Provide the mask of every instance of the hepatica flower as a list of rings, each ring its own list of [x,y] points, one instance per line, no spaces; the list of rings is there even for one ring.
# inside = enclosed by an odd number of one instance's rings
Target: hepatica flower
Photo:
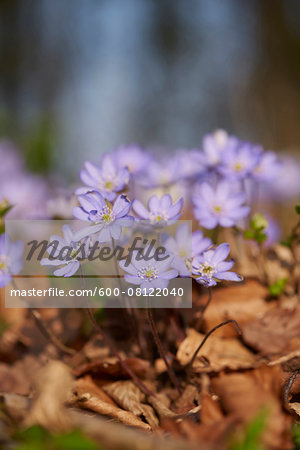
[[[136,175],[140,175],[145,172],[149,165],[152,161],[152,156],[147,152],[143,150],[140,146],[132,144],[133,145],[119,147],[114,151],[113,155],[115,162],[120,169],[127,168],[131,174]]]
[[[82,207],[77,207],[73,208],[73,215],[78,219],[89,222],[89,226],[75,233],[74,239],[78,241],[87,236],[97,233],[97,240],[101,243],[110,241],[113,239],[119,239],[122,232],[122,227],[129,227],[133,224],[134,218],[128,215],[131,205],[131,201],[126,197],[128,196],[122,194],[118,196],[113,205],[98,192],[91,192],[77,197]]]
[[[153,248],[149,250],[149,245],[142,250],[137,250],[132,252],[131,263],[126,267],[126,260],[121,260],[119,263],[120,267],[126,272],[124,279],[129,283],[140,286],[140,287],[148,292],[150,288],[166,288],[168,285],[170,280],[178,276],[178,271],[170,267],[174,256],[167,254],[163,255],[164,260],[159,260],[155,255],[155,249]],[[147,254],[147,258],[142,256]]]
[[[233,260],[229,261],[225,261],[229,254],[230,249],[229,244],[225,243],[219,245],[215,250],[211,249],[198,256],[193,259],[192,264],[192,272],[195,276],[197,282],[207,287],[215,286],[218,281],[222,280],[237,281],[241,281],[242,279],[239,275],[235,273],[230,271],[234,264]]]
[[[176,232],[175,237],[165,233],[161,237],[163,246],[168,252],[174,256],[172,263],[172,267],[176,269],[181,277],[186,277],[192,275],[186,263],[192,259],[192,258],[206,250],[212,245],[212,241],[208,238],[204,237],[201,230],[191,233],[189,225],[185,223],[178,225]]]
[[[203,139],[202,145],[203,153],[198,152],[197,157],[206,167],[211,168],[218,166],[221,162],[224,155],[229,150],[236,147],[238,143],[238,139],[233,136],[229,136],[226,131],[219,129],[214,132],[210,134],[206,134]]]
[[[229,183],[225,180],[219,182],[215,190],[210,184],[205,182],[200,185],[197,192],[193,197],[194,207],[195,205],[194,213],[196,218],[202,226],[208,229],[214,229],[218,224],[224,227],[230,227],[235,225],[241,219],[247,216],[250,211],[250,207],[243,205],[246,199],[246,195],[242,192],[237,193],[233,191]]]
[[[183,199],[181,198],[173,204],[171,196],[169,194],[165,194],[160,199],[156,194],[149,198],[148,205],[148,209],[138,200],[133,200],[133,209],[138,216],[142,219],[149,221],[152,225],[161,226],[169,225],[175,223],[178,219],[182,213],[180,213],[183,205]]]
[[[24,249],[23,242],[20,241],[12,242],[4,232],[0,237],[0,287],[3,287],[9,284],[12,279],[12,275],[18,274],[21,270],[23,266],[23,261],[22,257]]]
[[[265,182],[269,183],[274,182],[277,178],[280,172],[282,165],[278,159],[277,155],[271,151],[267,151],[262,154],[258,163],[253,170],[252,175],[254,179],[260,182]]]
[[[98,166],[90,162],[85,162],[85,168],[80,173],[80,178],[87,187],[88,188],[80,188],[76,190],[76,194],[82,194],[92,190],[98,190],[106,198],[110,201],[114,200],[117,195],[117,192],[123,191],[128,183],[130,174],[128,168],[124,167],[120,168],[116,163],[111,154],[104,154],[101,163],[101,167]]]
[[[51,258],[44,258],[39,262],[43,266],[61,266],[52,273],[56,276],[60,276],[69,277],[75,274],[78,270],[80,266],[80,262],[87,258],[89,254],[89,243],[87,238],[84,242],[77,242],[73,239],[75,234],[73,228],[69,225],[65,225],[62,227],[63,237],[55,235],[50,237],[50,243],[56,244],[56,247],[50,246],[47,251],[51,254]]]
[[[254,169],[258,164],[260,160],[262,151],[262,147],[253,144],[249,142],[240,142],[239,145],[234,146],[230,148],[222,154],[222,161],[218,169],[221,174],[229,178],[239,179],[239,180],[250,176]]]

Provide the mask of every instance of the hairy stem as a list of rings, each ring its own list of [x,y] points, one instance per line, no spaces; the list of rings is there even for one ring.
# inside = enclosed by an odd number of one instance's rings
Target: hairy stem
[[[201,307],[199,313],[200,311],[200,316],[197,321],[195,326],[196,330],[199,330],[201,327],[203,322],[203,318],[204,314],[212,299],[212,289],[210,286],[208,289],[208,298],[206,304],[202,306]],[[198,312],[197,316],[199,314]]]
[[[187,366],[191,368],[199,352],[207,340],[211,335],[215,331],[221,327],[228,324],[228,323],[232,323],[236,329],[239,335],[242,335],[242,332],[238,324],[235,320],[231,319],[229,319],[219,324],[213,328],[207,333],[198,347],[194,353],[190,361],[187,365]]]
[[[59,338],[58,339],[45,322],[42,317],[38,310],[29,306],[24,299],[22,299],[26,304],[30,312],[34,319],[36,324],[41,332],[47,339],[51,341],[54,346],[59,350],[70,355],[74,355],[77,351],[73,349],[66,346],[61,342]],[[13,285],[16,290],[18,289],[14,279],[13,278],[12,283]]]
[[[96,320],[91,309],[87,307],[86,310],[87,314],[91,321],[91,322],[96,330],[101,336],[111,351],[118,360],[123,369],[124,369],[140,389],[147,395],[154,396],[154,394],[136,375],[127,364],[120,356],[117,349],[113,343],[99,325]]]
[[[164,349],[157,330],[154,320],[151,308],[149,304],[149,300],[147,299],[148,304],[147,305],[147,313],[148,319],[154,339],[158,349],[159,353],[165,364],[171,381],[178,391],[180,395],[181,393],[182,395],[182,391],[178,381],[172,367],[169,363],[167,359],[166,353]]]
[[[117,349],[114,344],[109,338],[104,331],[97,322],[92,311],[88,306],[88,302],[85,310],[91,322],[95,329],[100,335],[109,348],[111,352],[118,360],[123,369],[124,369],[136,384],[140,388],[144,394],[151,396],[156,396],[136,375],[127,364],[121,357]],[[83,284],[85,281],[81,265],[80,267],[80,275]]]

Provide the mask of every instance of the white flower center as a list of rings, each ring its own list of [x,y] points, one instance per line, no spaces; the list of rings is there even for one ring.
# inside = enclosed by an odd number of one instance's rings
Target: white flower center
[[[106,207],[103,207],[99,214],[100,217],[103,222],[107,225],[111,223],[115,220],[115,215],[111,208],[108,207],[108,206],[104,206]]]
[[[146,266],[144,267],[138,271],[138,277],[142,279],[144,281],[152,281],[158,278],[158,273],[159,273],[157,268],[149,266]]]
[[[99,182],[99,189],[101,190],[108,191],[112,191],[114,188],[116,184],[114,180],[112,179],[101,179]]]
[[[200,271],[199,271],[201,276],[211,279],[213,278],[213,276],[217,271],[215,264],[212,264],[208,262],[203,262],[205,263],[201,264]]]
[[[186,249],[181,249],[179,253],[179,256],[185,258],[188,256],[188,253]]]
[[[167,213],[164,211],[151,211],[149,215],[151,223],[159,223],[166,222],[168,219]]]

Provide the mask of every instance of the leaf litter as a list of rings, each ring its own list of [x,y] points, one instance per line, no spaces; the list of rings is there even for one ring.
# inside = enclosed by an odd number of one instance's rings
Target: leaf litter
[[[155,350],[151,341],[147,338],[151,360],[142,359],[135,341],[131,338],[123,341],[121,355],[131,369],[153,392],[152,396],[145,394],[132,380],[116,358],[97,334],[92,331],[85,335],[80,327],[66,337],[77,353],[73,355],[63,354],[49,342],[45,340],[34,326],[31,317],[24,311],[18,317],[16,323],[2,333],[0,349],[0,399],[3,415],[0,420],[4,435],[10,443],[11,421],[23,429],[37,425],[52,432],[65,433],[79,427],[89,436],[105,444],[107,448],[124,448],[136,439],[132,449],[140,442],[151,448],[189,449],[198,448],[211,449],[228,449],[232,439],[241,439],[247,428],[262,412],[266,417],[260,441],[266,448],[283,449],[293,448],[291,433],[292,422],[300,419],[300,376],[296,374],[284,402],[284,392],[292,374],[300,368],[300,306],[285,307],[278,301],[268,300],[265,288],[252,279],[240,286],[217,289],[213,301],[205,313],[200,329],[193,328],[195,321],[190,311],[183,311],[182,320],[186,325],[181,340],[172,327],[164,336],[166,347],[170,348],[169,359],[178,378],[182,391],[180,396],[168,380],[166,369]],[[215,331],[207,340],[196,357],[192,368],[187,371],[187,365],[207,332],[219,323],[229,318],[237,320],[242,330],[242,336],[238,336],[233,327],[225,326]],[[56,330],[62,330],[63,317],[52,312],[51,323],[56,323]],[[195,303],[194,316],[205,301],[203,293]],[[162,331],[165,312],[158,314],[158,328]],[[113,430],[114,438],[107,435],[108,430]],[[44,344],[36,345],[37,338]],[[86,319],[79,317],[79,324]]]

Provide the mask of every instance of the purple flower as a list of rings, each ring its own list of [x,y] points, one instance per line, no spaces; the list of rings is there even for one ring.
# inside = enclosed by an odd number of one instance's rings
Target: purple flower
[[[118,148],[113,152],[113,156],[115,161],[117,165],[120,169],[127,168],[131,174],[136,175],[140,175],[145,172],[149,165],[152,161],[152,156],[147,152],[137,145],[132,144],[128,146],[122,146]]]
[[[268,215],[266,215],[266,217],[268,224],[264,230],[263,231],[267,236],[266,242],[265,240],[263,244],[265,247],[269,247],[273,245],[278,242],[279,239],[281,234],[281,229],[277,221],[273,218]]]
[[[165,255],[163,260],[158,260],[155,255],[155,249],[153,248],[149,250],[149,245],[142,250],[137,250],[132,252],[131,262],[126,268],[125,265],[126,261],[122,259],[119,263],[120,267],[126,272],[124,279],[129,283],[136,285],[138,285],[147,292],[152,288],[158,288],[162,289],[167,287],[170,280],[178,276],[177,270],[170,268],[173,258],[171,255]],[[142,257],[143,255],[147,255],[147,259]]]
[[[192,272],[196,277],[196,281],[201,284],[207,287],[215,286],[219,280],[241,281],[242,277],[233,272],[228,271],[233,267],[234,261],[225,261],[229,254],[230,250],[229,244],[223,243],[214,250],[209,250],[205,252],[201,255],[193,259],[192,264]]]
[[[0,171],[1,183],[4,178],[9,178],[13,175],[19,175],[23,172],[24,168],[24,164],[19,154],[16,149],[11,142],[4,140],[0,140],[0,159],[1,163],[0,167]]]
[[[12,219],[27,219],[46,218],[47,216],[46,204],[49,197],[48,187],[44,180],[40,177],[31,175],[25,173],[8,177],[3,179],[1,177],[0,190],[0,202],[3,200],[7,200],[9,204],[14,205],[14,207],[7,213],[7,218]]]
[[[80,188],[76,190],[76,194],[83,194],[93,190],[99,191],[106,198],[110,201],[114,200],[117,194],[116,193],[124,190],[128,183],[130,174],[127,168],[119,168],[111,155],[107,153],[103,155],[101,162],[101,168],[90,162],[85,162],[85,168],[80,173],[80,178],[87,187],[88,188]]]
[[[122,194],[118,196],[113,205],[109,202],[98,192],[91,192],[86,194],[77,196],[81,206],[73,208],[73,216],[79,219],[90,222],[91,225],[75,233],[74,240],[78,241],[87,236],[97,233],[97,240],[101,243],[110,241],[113,239],[119,239],[122,232],[122,227],[131,227],[135,218],[128,216],[131,204],[127,196]]]
[[[262,151],[262,147],[254,145],[249,142],[240,142],[239,144],[232,147],[222,154],[222,160],[220,165],[218,169],[221,174],[226,177],[240,180],[245,178],[251,175],[254,169],[259,163]]]
[[[148,166],[147,170],[144,175],[144,176],[139,178],[138,180],[141,185],[148,188],[159,187],[164,186],[168,186],[172,184],[177,180],[176,175],[177,166],[177,162],[169,159],[164,160],[160,161],[153,160]]]
[[[245,217],[249,214],[250,210],[249,206],[242,206],[246,199],[245,193],[241,192],[237,193],[233,191],[230,184],[225,180],[219,182],[215,190],[209,184],[205,182],[199,185],[198,192],[193,197],[194,206],[195,206],[194,212],[195,216],[199,221],[200,225],[208,229],[213,229],[219,224],[224,227],[230,227],[236,224],[241,219]]]
[[[158,195],[153,195],[148,202],[148,211],[145,207],[140,201],[136,200],[133,201],[133,209],[138,216],[142,219],[147,220],[153,225],[157,225],[162,226],[169,225],[177,221],[181,214],[180,212],[182,208],[183,204],[183,200],[181,197],[176,203],[172,204],[172,199],[169,194],[165,194],[159,199]]]
[[[50,243],[56,241],[58,242],[57,246],[54,250],[52,246],[48,248],[48,253],[51,254],[51,259],[47,258],[43,258],[39,263],[43,266],[62,266],[52,273],[56,276],[70,277],[76,273],[80,266],[80,262],[89,256],[89,243],[87,238],[84,243],[75,242],[74,237],[75,233],[73,229],[70,225],[64,225],[62,228],[63,234],[63,238],[59,236],[54,235],[50,237]]]
[[[18,274],[21,270],[23,266],[23,261],[22,257],[24,249],[24,245],[22,241],[11,242],[8,235],[4,232],[0,237],[0,287],[4,287],[10,283],[12,279],[12,275]]]
[[[223,156],[229,150],[236,147],[238,144],[238,139],[233,136],[229,136],[225,130],[219,129],[214,132],[210,134],[206,134],[203,139],[202,145],[203,153],[199,152],[197,153],[197,157],[201,163],[205,166],[209,168],[213,168],[217,166],[221,163]]]
[[[187,262],[197,255],[201,254],[205,250],[212,244],[211,239],[203,237],[202,231],[196,231],[192,234],[189,226],[186,222],[177,227],[175,237],[165,233],[161,237],[163,246],[165,247],[168,252],[174,256],[172,263],[172,267],[176,269],[181,277],[185,277],[190,276],[191,273],[187,266],[186,262]]]
[[[263,152],[258,163],[253,170],[252,175],[254,179],[261,182],[265,182],[269,183],[274,182],[277,178],[280,172],[282,166],[278,159],[277,155],[273,151]]]
[[[169,186],[178,182],[195,176],[203,172],[204,170],[203,164],[197,159],[197,150],[179,150],[170,158],[165,158],[159,161],[154,160],[148,165],[147,170],[143,176],[138,180],[141,185],[148,188],[163,187]]]
[[[300,194],[299,172],[300,174],[300,162],[299,158],[292,157],[289,155],[281,157],[281,167],[278,175],[276,179],[276,183],[265,184],[264,189],[260,189],[260,195],[262,196],[263,200],[269,202],[270,200],[274,201],[274,199],[278,202],[284,202],[288,199],[295,199],[295,201]]]

